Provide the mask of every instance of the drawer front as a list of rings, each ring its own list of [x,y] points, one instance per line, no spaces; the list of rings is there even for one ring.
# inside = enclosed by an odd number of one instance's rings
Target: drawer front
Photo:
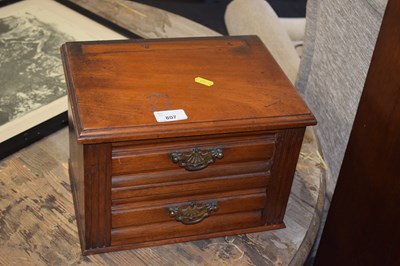
[[[268,135],[238,136],[231,137],[217,138],[207,140],[193,140],[153,144],[119,146],[113,148],[112,171],[112,199],[115,204],[121,204],[127,202],[133,202],[166,198],[189,195],[197,195],[222,191],[256,188],[266,186],[270,176],[270,170],[275,147],[275,134]],[[223,152],[223,158],[217,158],[205,168],[195,171],[185,169],[173,161],[170,154],[177,153],[191,156],[192,148],[198,148],[204,151],[219,149]]]
[[[198,195],[219,192],[229,191],[241,189],[247,189],[267,186],[269,180],[269,176],[265,175],[243,174],[243,175],[206,178],[195,181],[168,182],[157,184],[152,184],[148,185],[123,188],[112,188],[112,199],[114,205],[127,203],[128,202],[136,202],[161,199],[182,196]]]
[[[262,216],[266,198],[265,190],[260,189],[258,190],[236,192],[236,194],[245,193],[253,193],[249,194],[235,195],[231,193],[222,194],[217,199],[212,196],[192,197],[191,200],[181,201],[172,200],[156,205],[149,204],[141,208],[124,209],[119,208],[112,211],[112,224],[111,237],[112,244],[117,245],[125,243],[131,243],[151,241],[162,239],[174,238],[202,234],[259,226],[263,225]]]
[[[274,150],[275,134],[268,135],[260,135],[241,137],[234,137],[216,138],[208,140],[191,140],[163,143],[157,143],[142,145],[130,145],[113,147],[112,158],[112,171],[114,176],[127,175],[133,175],[143,173],[180,169],[179,165],[173,162],[170,155],[174,153],[192,154],[194,148],[199,148],[201,152],[205,153],[212,150],[218,149],[222,149],[223,153],[223,158],[217,158],[214,163],[211,163],[208,167],[225,164],[229,164],[242,162],[266,160],[272,156]],[[126,184],[119,184],[123,186]]]

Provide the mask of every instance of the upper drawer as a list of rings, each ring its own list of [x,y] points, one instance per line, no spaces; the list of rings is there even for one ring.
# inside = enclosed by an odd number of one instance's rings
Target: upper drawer
[[[186,164],[197,163],[203,159],[207,161],[212,153],[222,152],[222,154],[214,154],[217,158],[214,157],[215,161],[203,169],[206,169],[214,166],[231,165],[234,163],[238,163],[262,161],[267,161],[273,156],[275,139],[275,134],[258,134],[247,136],[218,136],[208,139],[199,139],[191,138],[178,141],[139,144],[133,143],[127,145],[113,146],[112,155],[113,187],[130,186],[129,181],[133,178],[126,177],[145,173],[147,177],[149,172],[156,172],[172,170],[188,171],[178,165],[177,160],[186,161]],[[190,171],[197,172],[193,175],[203,178],[201,171]],[[231,174],[236,174],[234,170],[230,169]],[[141,181],[135,180],[136,185]],[[197,155],[194,149],[198,149]],[[200,156],[204,156],[204,158],[196,158]],[[116,176],[122,176],[120,179]],[[191,170],[189,165],[187,168]],[[154,180],[158,182],[161,180]]]

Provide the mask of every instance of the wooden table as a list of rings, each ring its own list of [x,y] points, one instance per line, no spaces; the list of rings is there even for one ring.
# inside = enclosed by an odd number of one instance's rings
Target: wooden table
[[[310,250],[316,236],[322,210],[325,187],[325,170],[313,131],[308,129],[303,145],[284,221],[287,228],[279,230],[198,241],[88,256],[81,256],[67,167],[68,155],[68,132],[65,128],[48,137],[0,161],[0,265],[64,265],[68,264],[99,265],[290,265],[302,265]],[[166,12],[132,2],[116,0],[101,1],[103,5],[99,5],[98,1],[73,1],[99,14],[104,13],[106,18],[113,16],[114,22],[123,21],[131,28],[133,24],[138,29],[147,26],[146,30],[138,30],[134,32],[144,37],[174,37],[174,29],[163,35],[166,28],[184,20],[185,25],[175,26],[189,36],[212,35],[209,30],[190,21]],[[203,33],[199,30],[198,34],[190,35],[191,29],[204,29]],[[106,14],[107,5],[119,6]],[[139,20],[143,15],[147,18],[157,18],[154,20]],[[126,13],[130,15],[121,16]]]

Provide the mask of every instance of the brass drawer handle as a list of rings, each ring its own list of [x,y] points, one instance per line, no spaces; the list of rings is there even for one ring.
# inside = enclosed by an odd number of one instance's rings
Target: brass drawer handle
[[[216,201],[212,201],[199,205],[195,202],[190,202],[188,206],[172,207],[168,209],[170,217],[175,217],[176,220],[184,224],[189,225],[198,223],[210,215],[211,212],[218,210],[218,205]]]
[[[217,148],[207,151],[203,152],[197,147],[195,147],[190,154],[185,154],[181,152],[173,152],[169,155],[173,163],[178,163],[182,167],[189,171],[200,170],[206,168],[209,164],[214,163],[217,158],[220,159],[224,156],[222,148]]]

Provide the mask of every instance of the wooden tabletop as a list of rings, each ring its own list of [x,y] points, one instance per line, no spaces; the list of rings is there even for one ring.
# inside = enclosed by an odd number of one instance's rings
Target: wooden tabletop
[[[308,254],[314,241],[319,224],[325,189],[325,169],[313,131],[307,130],[299,160],[284,222],[287,227],[279,230],[198,241],[87,256],[81,255],[68,174],[68,130],[65,128],[0,161],[0,265],[157,265],[302,265]],[[211,33],[208,29],[173,14],[132,2],[119,0],[94,1],[72,0],[98,14],[106,14],[106,18],[121,23],[135,28],[143,36],[147,32],[150,37],[174,37],[174,28],[170,26],[175,24],[178,32],[190,35],[191,26],[198,35]],[[158,18],[155,20],[139,20],[144,14],[146,18]],[[163,26],[168,27],[168,34],[162,35]],[[108,9],[108,4],[118,8]],[[186,25],[176,25],[183,21]]]

